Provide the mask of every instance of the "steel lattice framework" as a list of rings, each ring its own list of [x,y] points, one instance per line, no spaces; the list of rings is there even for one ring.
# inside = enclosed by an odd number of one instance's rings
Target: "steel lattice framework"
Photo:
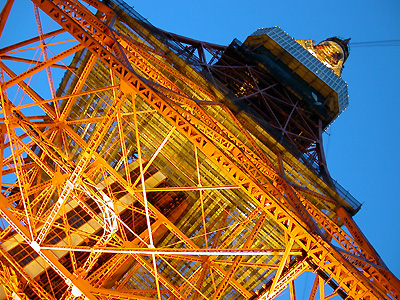
[[[345,197],[329,176],[323,153],[321,136],[325,121],[301,106],[295,93],[275,80],[272,75],[233,53],[233,48],[194,40],[156,29],[122,1],[31,0],[38,35],[0,48],[1,89],[0,152],[2,157],[0,207],[0,281],[3,299],[273,299],[288,287],[292,300],[296,300],[295,281],[304,272],[313,272],[315,276],[309,299],[314,300],[318,291],[321,299],[339,296],[345,299],[400,299],[400,282],[388,269],[351,218],[360,206],[355,199]],[[0,36],[12,20],[13,0],[7,0],[1,11]],[[44,32],[41,25],[51,21],[55,30]],[[252,114],[240,109],[239,102],[251,108]]]

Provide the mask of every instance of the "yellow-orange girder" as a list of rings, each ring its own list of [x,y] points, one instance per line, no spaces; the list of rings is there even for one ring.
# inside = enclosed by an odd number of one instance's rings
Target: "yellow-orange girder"
[[[17,75],[0,60],[2,78],[6,74],[10,79],[1,81],[2,110],[8,143],[2,138],[2,149],[9,148],[13,154],[2,161],[14,165],[6,172],[18,174],[19,196],[0,197],[0,213],[9,225],[0,237],[5,238],[14,229],[58,275],[71,287],[65,298],[73,298],[74,287],[88,299],[110,298],[115,299],[148,299],[146,289],[139,294],[101,288],[105,279],[114,276],[112,266],[121,266],[130,258],[155,277],[157,288],[149,290],[149,294],[161,296],[167,293],[171,298],[184,299],[193,289],[195,299],[208,297],[201,290],[207,274],[221,278],[217,285],[213,279],[214,299],[221,299],[229,285],[246,299],[255,295],[234,277],[241,265],[251,266],[251,262],[242,261],[246,256],[261,255],[282,255],[270,288],[259,295],[260,299],[273,299],[289,285],[295,299],[293,282],[300,274],[311,269],[320,271],[336,282],[339,289],[352,299],[398,299],[400,295],[400,284],[382,262],[377,254],[336,199],[292,185],[285,176],[282,160],[278,169],[243,127],[239,127],[247,139],[245,143],[199,104],[162,71],[168,72],[210,101],[217,101],[218,97],[174,69],[159,56],[134,43],[122,35],[114,34],[103,21],[77,2],[65,1],[35,0],[31,1],[63,28],[56,32],[68,32],[75,38],[78,44]],[[139,97],[172,127],[170,135],[178,133],[230,180],[231,185],[202,186],[197,155],[198,186],[145,189],[144,174],[158,154],[154,154],[147,165],[139,163],[142,189],[137,188],[139,178],[133,182],[129,171],[128,150],[125,145],[124,114],[121,107],[125,99]],[[148,218],[147,236],[142,240],[151,245],[147,249],[144,242],[138,247],[131,247],[125,236],[115,233],[109,246],[99,243],[91,247],[72,246],[71,235],[66,246],[46,245],[45,240],[61,211],[65,228],[68,223],[64,206],[68,200],[77,202],[92,219],[105,228],[105,220],[82,200],[83,188],[97,202],[102,202],[88,174],[97,174],[97,168],[90,170],[89,166],[94,161],[132,197],[146,209],[134,208]],[[253,211],[217,246],[218,237],[210,248],[202,249],[154,205],[147,202],[146,196],[148,192],[197,191],[202,195],[206,190],[239,189],[253,202]],[[89,60],[62,111],[55,105],[47,104],[65,97],[44,100],[24,80],[84,48],[92,52]],[[86,141],[72,128],[73,122],[84,122],[80,120],[67,120],[78,97],[90,93],[82,92],[86,80],[98,60],[110,70],[110,86],[103,89],[113,89],[113,96],[107,111],[97,119],[87,120],[97,124],[90,140]],[[23,106],[14,105],[7,97],[7,90],[17,85],[53,120],[57,129],[42,131],[22,113]],[[273,254],[276,250],[252,247],[267,219],[275,223],[288,238],[288,244],[281,254]],[[103,139],[110,130],[118,130],[124,174],[114,169],[98,150]],[[338,215],[350,232],[351,237],[308,199],[307,194],[325,199],[337,209]],[[152,236],[163,225],[186,247],[181,249],[154,247]],[[60,263],[56,254],[61,249],[67,250],[73,258],[76,252],[92,251],[81,270],[74,262],[72,273]],[[82,153],[78,160],[72,161],[67,153],[53,143],[58,133],[63,136],[63,144],[74,142],[82,148]],[[191,261],[185,254],[193,256],[193,261],[200,265],[191,275],[182,274],[169,262],[171,257]],[[95,272],[85,278],[102,253],[120,254],[103,267],[104,273]],[[157,270],[157,261],[161,261],[178,275],[183,283],[179,286]],[[55,181],[44,186],[37,183],[28,174],[31,167],[37,172],[42,171]],[[44,298],[51,298],[33,279],[24,274],[23,268],[17,265],[16,272],[31,282],[37,292]],[[112,18],[113,10],[100,1],[85,1],[105,13],[104,18]],[[250,228],[250,232],[242,245],[235,249],[227,247],[244,231]],[[305,254],[302,260],[287,268],[288,257]],[[59,196],[49,210],[46,206],[57,185]],[[33,141],[27,144],[16,132],[22,129]],[[230,254],[236,256],[223,267],[224,262],[216,257]],[[7,203],[22,202],[23,209],[10,210]],[[34,161],[26,167],[22,156],[24,152]],[[322,233],[322,229],[340,245],[335,247]],[[319,278],[320,297],[324,299],[324,281]],[[13,1],[8,1],[1,15],[6,16]],[[139,146],[139,121],[135,121],[136,140]],[[39,155],[32,150],[34,144],[44,152]],[[42,203],[35,217],[32,208]],[[232,123],[239,124],[238,120],[229,112]],[[169,135],[159,147],[160,152],[169,139]],[[145,76],[146,81],[136,73],[133,68]],[[39,34],[43,39],[54,34]],[[4,275],[3,285],[7,285],[8,277]],[[153,264],[148,261],[145,256],[152,256]],[[203,213],[202,227],[207,226]],[[50,159],[56,167],[50,165],[46,158]],[[317,283],[311,293],[316,294]],[[8,297],[13,290],[5,290]],[[138,114],[134,109],[133,114],[136,120]],[[1,19],[0,30],[5,25]],[[114,211],[118,201],[114,200]]]

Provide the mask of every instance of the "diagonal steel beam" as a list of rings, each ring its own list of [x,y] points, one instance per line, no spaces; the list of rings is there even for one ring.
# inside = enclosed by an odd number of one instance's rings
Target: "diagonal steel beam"
[[[221,282],[218,287],[212,299],[214,300],[218,300],[222,297],[224,292],[230,281],[238,269],[244,257],[242,256],[236,256],[226,275]],[[250,248],[263,226],[267,216],[265,212],[262,212],[253,228],[243,245],[243,248]],[[286,249],[285,254],[291,250],[292,249]],[[285,255],[284,257],[281,259],[284,259]]]
[[[3,84],[3,88],[7,89],[8,88],[14,85],[19,83],[25,79],[52,65],[57,62],[63,59],[84,48],[83,44],[78,44],[60,53],[45,61],[41,63],[39,63],[35,66],[22,73],[11,79],[10,79]]]
[[[31,239],[29,237],[29,233],[26,227],[23,226],[16,217],[11,212],[7,207],[6,202],[6,198],[0,193],[0,213],[15,230],[19,233],[26,243],[28,243],[35,251],[46,263],[50,265],[65,282],[75,286],[87,297],[91,300],[97,300],[89,291],[89,286],[87,282],[79,278],[74,277],[58,260],[58,259],[50,250],[40,249],[39,245]]]
[[[17,263],[13,257],[1,247],[0,246],[0,250],[1,254],[20,275],[27,281],[29,285],[40,298],[43,299],[50,300],[54,300],[54,298],[34,279],[21,267],[19,263]]]
[[[78,96],[77,94],[81,91],[85,84],[85,83],[97,60],[96,56],[92,55],[91,54],[88,60],[88,61],[85,65],[83,70],[78,78],[73,90],[62,111],[60,116],[60,120],[66,120],[67,116],[69,115],[70,111]]]
[[[56,117],[55,109],[46,103],[41,103],[44,101],[42,97],[38,94],[30,87],[25,83],[25,82],[21,81],[17,84],[34,102],[38,103],[38,106],[42,108],[45,113],[52,119],[54,120]],[[0,68],[5,71],[5,73],[13,79],[17,77],[18,76],[2,62],[0,60]]]
[[[14,0],[7,0],[7,1],[2,10],[0,14],[0,39],[1,37],[2,33],[7,20],[12,7],[14,2]]]
[[[304,257],[302,260],[296,263],[292,266],[277,280],[274,288],[272,290],[272,287],[261,290],[256,300],[271,300],[276,298],[280,293],[286,289],[288,284],[289,284],[305,271],[309,269],[309,266]]]
[[[40,37],[38,36],[33,38],[5,47],[0,49],[0,57],[5,54],[12,51],[13,50],[23,47],[32,43],[34,43],[40,41]],[[43,34],[42,38],[45,39],[65,32],[65,29],[59,29],[54,31]],[[9,1],[11,0],[7,0]]]

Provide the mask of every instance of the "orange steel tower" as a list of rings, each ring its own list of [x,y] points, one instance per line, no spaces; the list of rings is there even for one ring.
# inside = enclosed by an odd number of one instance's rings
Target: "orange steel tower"
[[[1,183],[0,206],[0,299],[272,299],[288,288],[291,300],[296,300],[295,284],[306,271],[315,275],[308,299],[339,297],[346,299],[400,299],[400,282],[388,269],[352,219],[361,205],[329,176],[324,157],[321,134],[348,105],[347,86],[340,76],[342,66],[348,55],[347,41],[332,37],[317,45],[312,41],[295,41],[278,27],[259,29],[243,42],[235,40],[228,46],[205,43],[157,29],[121,0],[38,0],[26,1],[25,11],[31,9],[34,23],[29,23],[28,16],[13,14],[14,0],[6,0],[1,6],[0,37],[8,33],[17,22],[12,18],[22,18],[27,27],[38,29],[36,36],[14,37],[15,43],[0,46],[1,117],[0,122]]]

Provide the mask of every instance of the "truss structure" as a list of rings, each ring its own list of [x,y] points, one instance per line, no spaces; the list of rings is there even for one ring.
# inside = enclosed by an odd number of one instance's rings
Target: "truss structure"
[[[33,20],[37,29],[37,36],[21,39],[10,45],[0,45],[1,114],[0,125],[1,183],[0,206],[0,299],[274,299],[287,289],[292,300],[296,299],[295,285],[297,278],[308,272],[314,274],[315,280],[309,290],[309,299],[338,297],[353,299],[400,299],[400,282],[388,269],[352,219],[361,205],[330,178],[323,155],[321,135],[325,122],[303,108],[290,88],[283,86],[269,74],[229,53],[229,47],[194,40],[157,29],[122,1],[34,0],[26,3]],[[14,0],[7,0],[1,9],[0,38],[12,27]]]

